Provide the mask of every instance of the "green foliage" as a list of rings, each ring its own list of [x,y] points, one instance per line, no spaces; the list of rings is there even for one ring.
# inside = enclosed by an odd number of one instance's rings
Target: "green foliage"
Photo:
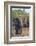
[[[18,9],[20,10],[12,10],[12,17],[14,17],[15,18],[21,16],[19,15],[23,16],[28,17],[29,13],[25,12],[24,8],[23,10]]]

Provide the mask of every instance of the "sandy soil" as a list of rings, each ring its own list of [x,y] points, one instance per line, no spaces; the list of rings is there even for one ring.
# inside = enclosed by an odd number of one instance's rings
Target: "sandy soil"
[[[22,28],[22,31],[17,32],[21,34],[18,35],[25,36],[29,35],[29,28],[27,26],[26,28]],[[16,36],[16,31],[17,30],[13,29],[15,31],[12,31],[13,36]]]

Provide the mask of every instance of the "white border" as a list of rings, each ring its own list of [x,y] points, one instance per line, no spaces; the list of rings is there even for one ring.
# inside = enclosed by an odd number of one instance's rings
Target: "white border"
[[[14,41],[25,40],[23,41],[29,40],[33,40],[33,6],[31,5],[23,5],[13,4],[9,4],[8,7],[8,27],[9,31],[8,29],[9,35],[8,33],[9,37],[9,41]],[[32,11],[29,17],[30,17],[29,22],[30,20],[30,24],[28,25],[30,25],[29,30],[29,36],[27,37],[28,36],[20,37],[12,37],[10,40],[10,6],[30,6],[32,9]],[[21,39],[20,40],[20,38],[21,38]]]

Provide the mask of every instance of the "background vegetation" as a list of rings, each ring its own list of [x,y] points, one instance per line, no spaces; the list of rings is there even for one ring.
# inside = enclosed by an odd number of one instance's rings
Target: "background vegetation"
[[[16,10],[12,10],[12,17],[14,17],[15,18],[20,16],[20,15],[24,17],[24,16],[27,17],[29,16],[29,13],[26,12],[24,8],[23,10],[20,9]]]

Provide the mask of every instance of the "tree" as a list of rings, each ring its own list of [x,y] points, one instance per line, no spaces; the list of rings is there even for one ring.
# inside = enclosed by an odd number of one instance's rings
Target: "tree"
[[[20,16],[20,15],[24,17],[24,16],[27,17],[28,17],[29,13],[26,12],[24,8],[23,10],[20,9],[16,10],[12,10],[12,17],[14,17],[15,18]]]

